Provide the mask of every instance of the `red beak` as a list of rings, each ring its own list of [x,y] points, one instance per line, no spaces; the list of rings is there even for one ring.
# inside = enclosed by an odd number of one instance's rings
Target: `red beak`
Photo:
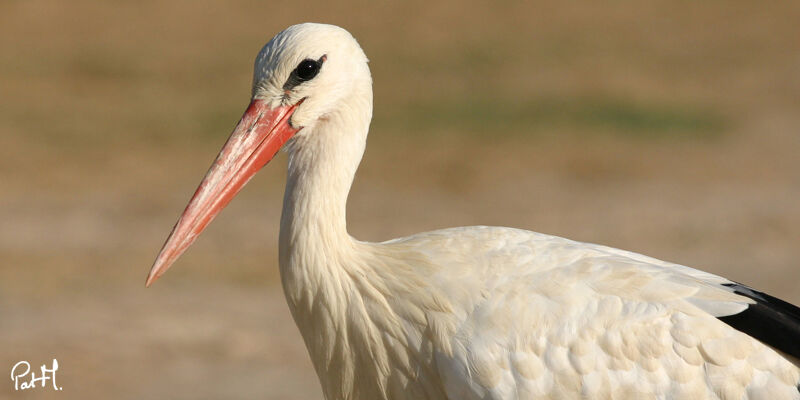
[[[253,100],[225,144],[180,217],[156,259],[146,281],[148,287],[165,272],[194,241],[214,218],[255,174],[259,170],[271,160],[278,151],[299,129],[293,128],[288,122],[295,109],[300,103],[290,106],[269,108],[265,100]]]

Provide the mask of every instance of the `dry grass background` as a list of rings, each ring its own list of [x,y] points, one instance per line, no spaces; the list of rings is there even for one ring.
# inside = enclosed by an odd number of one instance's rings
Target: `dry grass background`
[[[370,142],[348,206],[351,232],[360,239],[379,240],[447,226],[481,224],[514,226],[628,249],[720,273],[799,304],[800,212],[800,2],[678,1],[557,2],[351,1],[341,3],[180,0],[106,1],[5,0],[0,5],[0,290],[0,370],[26,359],[36,366],[58,357],[61,392],[46,390],[15,392],[9,378],[0,378],[0,399],[125,399],[320,399],[318,384],[277,285],[276,248],[285,155],[263,170],[172,270],[150,290],[143,289],[144,275],[172,224],[248,101],[252,59],[264,41],[289,24],[315,20],[344,26],[356,36],[372,60],[376,110]]]

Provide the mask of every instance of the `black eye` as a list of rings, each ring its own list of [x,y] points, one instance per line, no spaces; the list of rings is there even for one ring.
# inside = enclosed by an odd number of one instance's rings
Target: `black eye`
[[[287,80],[283,86],[284,93],[289,93],[291,91],[297,86],[314,78],[317,76],[323,64],[327,59],[327,55],[323,55],[318,60],[308,59],[301,61],[295,69],[291,73]]]
[[[321,63],[317,61],[309,59],[305,59],[297,67],[295,71],[298,78],[302,81],[307,81],[313,79],[318,73],[321,67]]]

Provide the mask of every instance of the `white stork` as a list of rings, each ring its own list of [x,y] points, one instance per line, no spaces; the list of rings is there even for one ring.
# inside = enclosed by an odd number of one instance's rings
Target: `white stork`
[[[719,276],[625,251],[512,228],[476,226],[438,230],[380,243],[361,242],[346,232],[346,199],[364,149],[372,112],[372,82],[365,54],[349,32],[331,25],[299,24],[280,32],[261,49],[255,62],[252,101],[172,231],[147,278],[148,286],[166,271],[241,188],[281,147],[289,153],[288,174],[280,227],[279,260],[281,278],[289,308],[301,332],[327,399],[533,399],[537,398],[676,399],[800,399],[800,308]]]

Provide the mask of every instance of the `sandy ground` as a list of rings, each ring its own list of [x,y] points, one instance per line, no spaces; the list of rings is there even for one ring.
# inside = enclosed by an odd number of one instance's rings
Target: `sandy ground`
[[[349,28],[367,50],[376,83],[375,118],[368,148],[349,201],[350,232],[361,240],[382,240],[441,227],[479,224],[513,226],[627,249],[718,273],[800,304],[800,250],[800,50],[797,3],[754,5],[744,2],[705,5],[626,1],[610,6],[545,2],[490,7],[452,2],[305,7],[231,2],[223,9],[211,2],[61,2],[4,1],[0,11],[0,185],[0,371],[0,399],[142,399],[321,399],[316,377],[286,308],[277,278],[277,233],[286,156],[281,156],[259,174],[169,273],[150,289],[143,289],[144,276],[172,224],[246,104],[252,58],[266,39],[290,23],[308,20],[332,22]],[[8,373],[16,361],[28,360],[36,367],[57,357],[59,390],[14,391]]]

